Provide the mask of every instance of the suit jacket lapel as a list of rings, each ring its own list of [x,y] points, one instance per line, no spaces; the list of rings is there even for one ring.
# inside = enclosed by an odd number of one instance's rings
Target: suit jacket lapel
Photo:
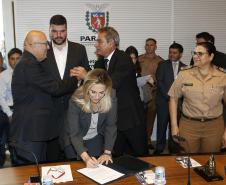
[[[61,79],[59,71],[57,65],[55,57],[52,46],[50,46],[50,49],[48,51],[48,57],[50,68],[52,70],[50,70],[53,74],[54,77],[59,80],[60,79]]]
[[[71,46],[71,42],[69,40],[68,42],[68,49],[66,63],[64,74],[63,79],[69,76],[68,74],[70,73],[70,69],[72,68],[71,64],[73,63],[69,61],[73,60],[73,56],[75,51],[74,52]]]
[[[183,66],[181,61],[179,61],[178,74],[180,71],[182,66],[183,67],[184,66],[184,64]]]
[[[174,73],[172,63],[171,61],[167,60],[168,64],[168,69],[167,70],[169,73],[169,78],[174,80]],[[171,70],[168,70],[169,69]]]
[[[97,130],[99,131],[102,126],[104,119],[106,116],[106,114],[104,113],[99,113],[98,119]]]
[[[108,73],[111,74],[113,72],[114,66],[116,62],[116,58],[118,50],[119,49],[116,49],[111,58],[110,63],[109,61]]]
[[[83,124],[85,124],[84,126],[86,127],[87,131],[89,130],[92,119],[91,116],[92,118],[92,114],[90,113],[85,113],[83,112],[82,114],[83,118],[87,121]],[[106,116],[106,113],[99,113],[98,119],[97,130],[98,132],[101,128],[103,123]]]

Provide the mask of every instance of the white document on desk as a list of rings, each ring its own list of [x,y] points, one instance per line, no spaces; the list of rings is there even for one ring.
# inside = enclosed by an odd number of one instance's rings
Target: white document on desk
[[[77,170],[80,173],[86,176],[100,184],[104,184],[117,179],[123,176],[125,174],[116,171],[110,168],[100,164],[98,167],[94,168],[84,168]]]
[[[188,158],[186,157],[177,157],[181,159],[179,161],[177,158],[177,162],[184,168],[188,168],[188,164],[187,166],[188,162]],[[190,158],[190,166],[191,168],[200,167],[201,165],[201,164],[197,162],[197,161],[192,158]]]

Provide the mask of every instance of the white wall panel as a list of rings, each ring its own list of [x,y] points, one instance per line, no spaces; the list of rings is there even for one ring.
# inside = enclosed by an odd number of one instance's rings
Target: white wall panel
[[[16,23],[17,45],[21,47],[25,36],[28,31],[32,29],[38,29],[43,31],[48,35],[48,26],[50,17],[55,14],[62,14],[68,19],[68,27],[69,39],[79,43],[81,35],[96,35],[87,28],[85,18],[86,12],[87,10],[91,11],[87,5],[88,4],[106,4],[106,8],[102,11],[109,11],[109,25],[114,27],[118,30],[121,39],[120,48],[124,49],[130,45],[136,46],[139,50],[140,54],[144,52],[144,43],[146,38],[151,37],[155,38],[158,42],[158,54],[165,58],[167,57],[168,47],[171,42],[170,32],[171,22],[171,0],[143,0],[139,1],[121,0],[113,0],[105,1],[95,0],[91,1],[65,0],[64,1],[58,0],[41,0],[37,1],[25,0],[16,0]],[[93,45],[86,45],[90,60],[94,57],[94,49]]]
[[[174,0],[174,23],[175,21],[174,30],[174,34],[175,40],[183,45],[185,49],[184,56],[185,62],[190,62],[191,56],[191,51],[195,46],[195,35],[200,32],[206,31],[209,32],[215,36],[215,43],[217,50],[221,51],[226,53],[226,1],[224,0],[193,0]]]
[[[119,32],[121,39],[121,49],[125,49],[128,45],[133,45],[137,47],[140,54],[144,52],[144,42],[146,38],[151,37],[155,38],[158,42],[158,48],[157,53],[161,56],[166,59],[169,45],[175,40],[183,45],[185,50],[183,60],[184,62],[189,63],[190,58],[190,52],[195,44],[195,36],[197,32],[207,31],[213,34],[216,39],[216,46],[219,51],[226,52],[226,0],[138,0],[89,0],[40,0],[36,1],[32,0],[15,0],[16,38],[16,43],[21,49],[26,33],[32,29],[39,29],[43,31],[48,35],[49,20],[52,15],[57,14],[61,14],[65,15],[68,21],[68,29],[69,39],[76,42],[80,42],[80,36],[83,35],[91,36],[95,35],[92,31],[88,30],[85,19],[86,11],[91,9],[86,4],[107,4],[104,12],[109,11],[109,25],[115,27]],[[11,19],[8,14],[5,14],[4,22],[5,26],[5,35],[7,36],[6,47],[12,46],[13,38],[12,32]],[[90,59],[94,58],[94,48],[92,44],[86,44],[86,46]],[[4,12],[11,12],[10,7],[3,7]],[[3,2],[9,2],[9,0],[3,0]],[[11,48],[6,48],[7,51]]]

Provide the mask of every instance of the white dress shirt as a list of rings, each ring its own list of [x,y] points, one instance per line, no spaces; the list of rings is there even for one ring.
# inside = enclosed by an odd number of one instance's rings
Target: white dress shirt
[[[68,41],[66,41],[66,45],[60,50],[55,46],[53,42],[52,43],[53,50],[55,57],[59,73],[60,73],[61,79],[63,79],[66,65],[67,58],[68,48]]]
[[[11,88],[11,84],[13,71],[11,67],[8,67],[7,69],[0,73],[0,105],[3,112],[7,114],[8,117],[12,116],[12,112],[10,108],[10,106],[13,106],[13,101]]]
[[[99,115],[99,113],[92,113],[91,116],[91,123],[88,131],[84,137],[83,136],[83,140],[88,140],[94,138],[97,134],[98,136],[97,127]]]

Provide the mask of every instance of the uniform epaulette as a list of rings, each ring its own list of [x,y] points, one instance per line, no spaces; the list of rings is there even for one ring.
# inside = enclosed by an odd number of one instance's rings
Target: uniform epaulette
[[[217,67],[218,70],[222,72],[226,73],[226,69],[225,69],[221,67]]]
[[[187,66],[181,67],[180,71],[181,69],[181,71],[190,69],[196,67],[193,65],[189,65]]]

